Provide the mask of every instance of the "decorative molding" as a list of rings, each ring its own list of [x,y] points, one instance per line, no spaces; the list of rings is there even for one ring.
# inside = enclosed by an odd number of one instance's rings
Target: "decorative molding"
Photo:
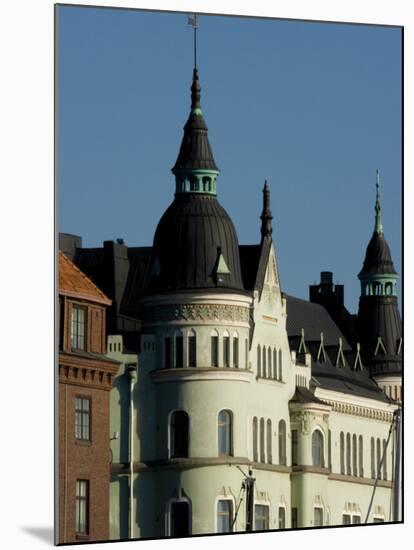
[[[393,416],[393,412],[385,411],[348,403],[339,402],[331,400],[324,399],[328,404],[332,406],[332,411],[337,413],[363,417],[381,421],[386,422],[392,422]]]
[[[227,380],[245,382],[250,383],[253,377],[253,372],[247,369],[230,367],[185,367],[181,368],[160,369],[149,372],[152,380],[152,381],[157,383],[188,380],[190,381],[201,380]]]
[[[227,321],[249,323],[249,307],[235,305],[217,304],[178,304],[176,305],[164,305],[145,307],[143,314],[143,319],[144,323],[151,323],[177,321]]]
[[[333,473],[330,473],[328,479],[331,480],[340,481],[365,485],[369,485],[373,486],[375,483],[375,479],[370,478],[353,476],[349,475]],[[392,481],[384,480],[378,480],[377,484],[378,487],[391,488],[393,484]]]

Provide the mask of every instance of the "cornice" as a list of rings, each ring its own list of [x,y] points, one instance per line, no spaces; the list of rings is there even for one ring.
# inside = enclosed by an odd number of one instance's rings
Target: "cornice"
[[[162,369],[151,371],[150,374],[152,381],[156,383],[183,381],[212,380],[219,380],[223,381],[228,380],[249,383],[253,380],[253,371],[240,368],[199,367],[185,367],[183,368]]]

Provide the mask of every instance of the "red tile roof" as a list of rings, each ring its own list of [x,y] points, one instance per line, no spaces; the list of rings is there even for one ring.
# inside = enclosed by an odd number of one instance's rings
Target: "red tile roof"
[[[107,305],[111,305],[112,301],[81,271],[67,258],[63,252],[59,251],[59,294],[65,295],[76,298],[96,302]]]

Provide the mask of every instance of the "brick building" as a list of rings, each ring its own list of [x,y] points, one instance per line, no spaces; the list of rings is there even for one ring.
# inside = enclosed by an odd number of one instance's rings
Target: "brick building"
[[[106,358],[106,311],[112,302],[60,251],[59,256],[59,456],[59,515],[57,540],[60,543],[103,540],[109,539],[109,468],[110,460],[109,437],[109,392],[119,366],[118,362]]]

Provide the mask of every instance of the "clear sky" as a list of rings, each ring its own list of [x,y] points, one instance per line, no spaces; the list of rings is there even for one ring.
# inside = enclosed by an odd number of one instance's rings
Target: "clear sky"
[[[345,285],[345,303],[352,313],[357,311],[359,292],[358,275],[374,225],[375,169],[380,169],[383,225],[397,271],[401,273],[401,33],[398,28],[212,16],[201,16],[198,34],[198,64],[202,89],[201,103],[215,160],[221,171],[217,184],[219,200],[234,221],[240,244],[259,242],[263,180],[268,179],[272,191],[273,233],[283,291],[307,299],[308,285],[318,281],[320,271],[334,271],[334,281]],[[129,246],[151,246],[157,222],[173,198],[175,183],[170,170],[176,159],[189,109],[193,60],[192,37],[185,15],[127,10],[59,7],[58,36],[58,230],[83,236],[83,246],[102,246],[103,240],[123,238]]]

